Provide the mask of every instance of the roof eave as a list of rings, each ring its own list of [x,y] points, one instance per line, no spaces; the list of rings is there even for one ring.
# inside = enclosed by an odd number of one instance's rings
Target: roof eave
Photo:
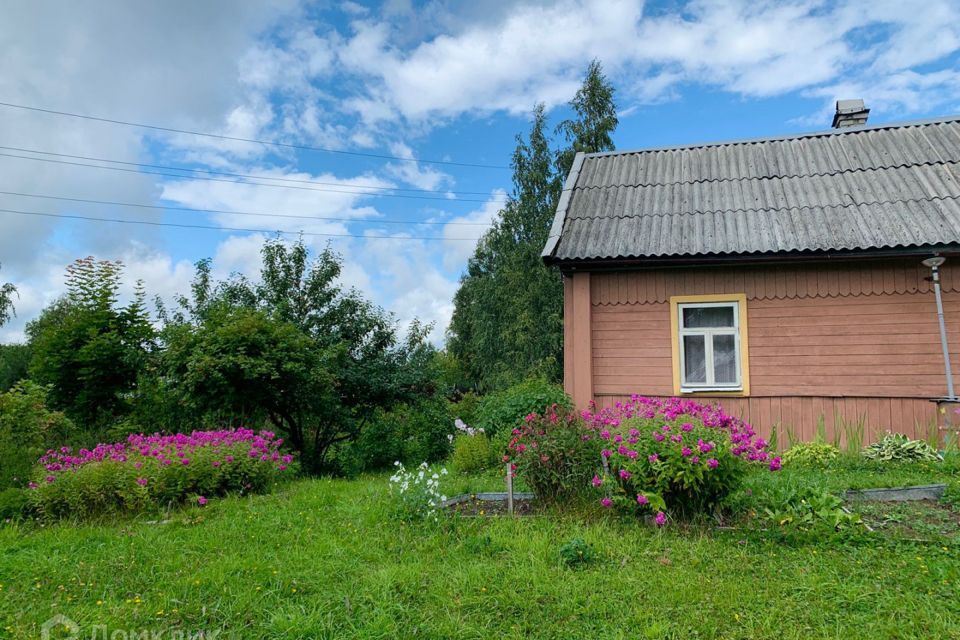
[[[584,152],[577,152],[575,156],[560,196],[551,229],[546,243],[541,255],[544,262],[550,264],[554,259],[554,253],[561,237],[571,197],[579,176],[585,156]]]

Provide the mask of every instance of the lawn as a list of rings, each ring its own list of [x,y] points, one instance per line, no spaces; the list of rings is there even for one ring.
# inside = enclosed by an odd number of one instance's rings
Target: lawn
[[[301,480],[285,485],[271,495],[213,500],[207,505],[174,512],[166,523],[149,522],[147,517],[84,525],[0,526],[0,637],[37,638],[43,621],[60,612],[80,624],[85,638],[94,631],[169,634],[174,631],[242,638],[494,638],[960,638],[960,545],[950,536],[915,544],[883,535],[787,544],[769,533],[669,527],[659,530],[594,510],[525,518],[444,519],[438,524],[402,524],[392,519],[384,475],[352,480]],[[598,562],[579,569],[568,568],[558,559],[561,544],[580,537],[599,553]],[[496,476],[454,480],[462,490],[497,488]]]

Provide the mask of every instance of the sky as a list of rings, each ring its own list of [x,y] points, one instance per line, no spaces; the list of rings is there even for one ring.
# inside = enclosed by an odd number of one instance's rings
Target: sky
[[[279,231],[319,249],[329,244],[344,257],[342,280],[394,314],[402,328],[415,318],[433,323],[432,341],[442,345],[459,279],[477,240],[511,191],[510,155],[537,102],[545,103],[552,127],[570,115],[567,105],[591,59],[599,59],[615,89],[620,121],[614,140],[620,150],[829,129],[835,99],[864,98],[873,123],[960,114],[960,0],[862,0],[831,2],[573,0],[548,2],[427,0],[341,1],[168,0],[159,3],[30,1],[8,3],[0,27],[0,103],[0,125],[0,279],[17,285],[16,319],[0,328],[0,343],[23,341],[25,324],[64,292],[64,268],[75,259],[89,255],[125,263],[125,296],[140,279],[151,297],[187,293],[195,261],[209,257],[219,278],[235,272],[256,278],[262,242]],[[148,128],[56,114],[52,110],[157,127]],[[138,224],[84,220],[65,216],[133,221]]]

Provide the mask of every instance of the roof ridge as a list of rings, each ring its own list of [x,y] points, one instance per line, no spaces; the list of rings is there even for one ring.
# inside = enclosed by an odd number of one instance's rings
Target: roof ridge
[[[664,213],[623,214],[604,216],[571,216],[571,220],[609,220],[616,219],[620,220],[636,218],[659,217],[694,216],[710,214],[755,213],[813,210],[825,210],[878,205],[905,204],[927,202],[960,201],[960,194],[951,196],[933,196],[925,198],[917,198],[894,200],[880,200],[820,205],[808,205],[781,207],[716,209],[697,211],[683,211]]]
[[[916,167],[935,166],[960,165],[960,160],[934,160],[908,164],[902,163],[873,167],[853,167],[830,172],[826,172],[795,174],[781,174],[761,176],[753,176],[710,178],[672,182],[651,182],[607,184],[580,185],[576,186],[576,191],[595,190],[613,188],[628,188],[669,187],[679,185],[686,185],[727,182],[737,182],[782,179],[787,179],[821,177],[878,171],[897,170]]]
[[[848,135],[888,129],[893,129],[926,126],[956,122],[960,122],[960,114],[934,118],[892,122],[834,129],[778,135],[684,144],[590,153],[585,154],[585,159],[600,158],[614,156],[715,147],[754,144],[810,138],[828,137],[840,135]]]

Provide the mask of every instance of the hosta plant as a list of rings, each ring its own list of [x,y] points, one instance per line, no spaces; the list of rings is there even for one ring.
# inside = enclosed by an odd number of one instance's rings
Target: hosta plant
[[[415,470],[407,470],[401,462],[396,461],[393,475],[389,479],[390,492],[396,503],[398,517],[407,520],[428,520],[436,522],[447,498],[441,491],[441,479],[449,473],[445,467],[434,471],[425,461]]]
[[[901,461],[939,461],[943,458],[934,448],[924,441],[920,440],[913,440],[903,434],[889,434],[879,441],[868,446],[863,451],[863,456],[871,460],[896,462]]]
[[[634,396],[630,400],[599,411],[586,411],[583,416],[601,442],[604,471],[593,478],[593,484],[604,492],[601,504],[656,514],[655,524],[664,525],[667,509],[683,517],[712,510],[740,484],[748,464],[762,464],[772,471],[780,469],[781,460],[767,451],[767,443],[757,436],[749,425],[724,413],[721,409],[678,398],[664,400]]]
[[[280,452],[282,441],[271,432],[240,429],[218,431],[196,431],[189,434],[159,435],[131,435],[125,441],[73,452],[69,447],[49,451],[40,459],[27,493],[30,510],[41,518],[78,517],[99,515],[105,513],[142,511],[202,497],[221,495],[229,492],[250,493],[266,490],[292,463],[294,456]]]
[[[841,455],[841,451],[836,447],[830,444],[823,442],[805,442],[791,446],[782,456],[782,461],[784,465],[788,465],[818,467],[825,467],[833,460],[837,458]]]

